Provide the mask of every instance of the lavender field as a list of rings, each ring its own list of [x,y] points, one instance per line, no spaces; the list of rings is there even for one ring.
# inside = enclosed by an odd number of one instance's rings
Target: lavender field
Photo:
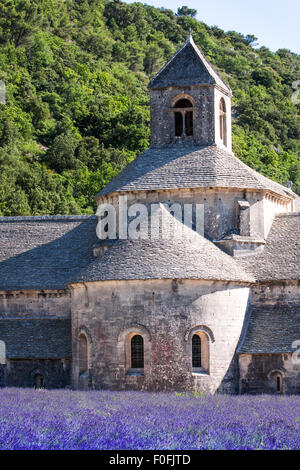
[[[85,392],[62,390],[53,391],[9,388],[0,390],[0,449],[165,449],[174,450],[209,449],[300,449],[300,397],[276,396],[195,396],[191,394],[160,393],[120,392],[95,391]]]

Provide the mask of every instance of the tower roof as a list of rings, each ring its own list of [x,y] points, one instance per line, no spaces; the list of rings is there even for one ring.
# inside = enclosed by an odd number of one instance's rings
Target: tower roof
[[[220,75],[213,66],[199,49],[194,42],[191,33],[186,42],[174,55],[160,71],[153,77],[148,86],[149,89],[164,88],[172,86],[210,85],[217,85],[231,95],[232,93],[229,86]]]

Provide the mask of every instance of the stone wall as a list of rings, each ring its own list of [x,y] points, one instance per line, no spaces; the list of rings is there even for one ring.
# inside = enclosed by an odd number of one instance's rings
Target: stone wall
[[[239,355],[240,379],[240,393],[255,394],[263,393],[270,394],[278,393],[276,385],[276,380],[277,374],[280,374],[282,378],[282,389],[281,393],[290,394],[300,394],[300,371],[299,362],[297,365],[293,360],[293,356],[289,353],[285,354],[255,354],[251,355],[243,354]]]
[[[0,318],[70,318],[70,293],[66,290],[48,291],[50,290],[43,290],[39,291],[0,291]]]
[[[282,393],[293,394],[300,394],[300,371],[299,354],[297,355],[296,343],[300,344],[300,335],[298,338],[299,324],[300,296],[300,281],[278,281],[262,283],[253,287],[253,299],[252,301],[253,309],[259,309],[269,317],[270,327],[267,331],[256,331],[255,341],[259,342],[262,349],[268,343],[268,351],[279,349],[278,353],[267,354],[265,353],[239,354],[240,380],[240,393],[276,393],[276,374],[281,374],[282,378]],[[256,320],[258,327],[258,320],[258,316]],[[278,316],[278,311],[280,314],[280,319]],[[274,320],[271,319],[274,314]]]
[[[70,387],[70,382],[71,360],[67,359],[9,359],[7,361],[5,377],[5,386],[10,387],[25,387],[32,388],[36,386],[36,375],[42,375],[44,382],[43,387],[49,389],[63,388]]]
[[[220,391],[230,393],[237,393],[238,373],[235,351],[239,341],[248,305],[250,293],[248,287],[229,283],[189,280],[180,281],[164,280],[149,280],[147,281],[109,281],[72,285],[72,326],[73,348],[73,387],[80,388],[77,337],[85,333],[89,344],[89,384],[91,388],[117,389],[168,390],[204,390],[208,392]],[[209,371],[197,374],[192,371],[191,340],[193,335],[197,330],[205,332],[209,339]],[[128,358],[128,340],[134,332],[144,337],[145,359],[144,375],[136,375],[130,374]]]
[[[265,224],[265,216],[269,218],[272,216],[272,220],[277,212],[287,212],[290,208],[278,201],[269,201],[268,210],[265,207],[265,194],[259,191],[245,190],[239,190],[228,188],[200,188],[190,189],[186,188],[184,189],[153,191],[140,191],[136,193],[130,192],[126,193],[128,207],[133,204],[137,203],[141,203],[146,205],[158,203],[200,204],[204,204],[204,231],[206,236],[213,240],[218,240],[227,235],[233,233],[240,234],[240,218],[239,207],[237,201],[243,199],[249,201],[250,236],[254,237],[265,238],[268,234],[270,224]],[[117,213],[117,229],[118,227],[118,213],[119,195],[105,196],[98,200],[99,204],[109,203],[115,206]]]
[[[35,375],[39,374],[43,376],[45,388],[63,388],[70,385],[71,353],[70,292],[66,290],[56,291],[0,291],[0,340],[4,341],[6,348],[6,365],[0,365],[0,386],[33,387],[35,383]]]
[[[264,305],[262,306],[271,305],[299,305],[300,301],[300,281],[274,281],[272,282],[267,282],[258,284],[254,286],[253,291],[253,305],[257,306]]]
[[[200,87],[192,86],[190,87],[177,87],[158,90],[150,90],[151,131],[151,146],[157,146],[166,145],[175,141],[174,115],[172,108],[176,101],[182,98],[189,98],[193,101],[194,113],[193,119],[194,135],[185,139],[203,146],[215,143],[214,108],[214,88],[211,86],[206,86]]]

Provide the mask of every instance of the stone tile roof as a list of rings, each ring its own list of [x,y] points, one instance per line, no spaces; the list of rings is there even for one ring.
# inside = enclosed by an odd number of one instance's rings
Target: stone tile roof
[[[29,289],[64,289],[67,283],[71,281],[77,273],[93,260],[92,247],[97,242],[96,231],[97,217],[93,216],[39,216],[35,217],[0,217],[0,290]]]
[[[246,165],[231,153],[213,145],[206,147],[187,147],[183,145],[173,145],[162,148],[150,148],[140,155],[110,182],[96,197],[115,192],[135,191],[184,188],[219,187],[266,189],[284,196],[295,195],[291,190],[261,175]]]
[[[251,314],[244,341],[239,348],[239,353],[277,353],[294,352],[296,348],[292,348],[293,342],[299,340],[300,336],[300,305],[296,306],[286,305],[276,305],[275,307],[266,305],[267,306],[254,307]]]
[[[0,319],[0,339],[6,343],[6,358],[32,358],[39,359],[72,358],[71,337],[71,320],[25,319],[14,319],[6,320]]]
[[[186,42],[174,55],[160,71],[153,77],[148,86],[149,89],[158,88],[163,88],[171,86],[187,86],[204,84],[213,85],[218,85],[227,91],[231,96],[232,92],[229,86],[195,44],[191,35],[190,34]]]
[[[182,223],[174,218],[161,204],[160,209],[166,223],[170,223],[173,228],[173,235],[167,239],[129,240],[116,240],[111,247],[97,258],[75,278],[75,282],[88,282],[110,280],[166,279],[207,279],[233,281],[251,282],[255,279],[239,266],[232,257],[224,253],[211,242],[190,229],[184,227]]]
[[[259,281],[286,280],[300,280],[300,213],[289,213],[277,215],[274,220],[265,245],[264,251],[260,254],[238,259],[239,264],[246,270],[254,275]]]

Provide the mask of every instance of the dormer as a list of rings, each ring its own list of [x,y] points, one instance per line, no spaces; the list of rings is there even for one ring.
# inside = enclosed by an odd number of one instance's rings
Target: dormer
[[[150,93],[151,131],[151,147],[163,146],[183,142],[204,146],[215,144],[231,152],[231,89],[198,48],[195,44],[190,34],[185,44],[181,47],[164,67],[153,77],[148,86]]]

